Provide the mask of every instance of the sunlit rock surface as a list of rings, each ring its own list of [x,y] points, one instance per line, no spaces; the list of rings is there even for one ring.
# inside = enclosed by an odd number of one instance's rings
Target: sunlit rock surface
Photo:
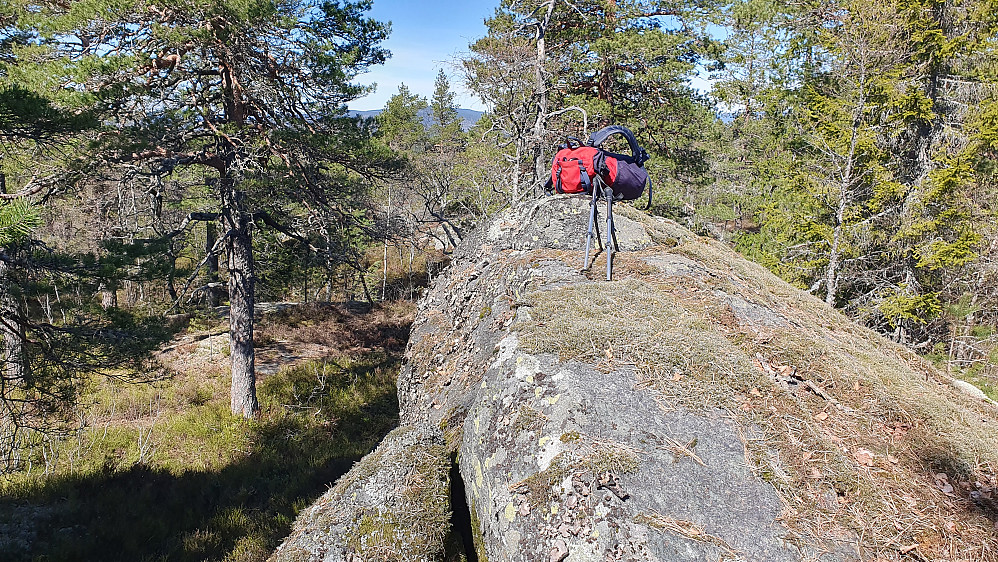
[[[583,561],[996,559],[994,542],[998,420],[993,404],[958,392],[949,379],[906,350],[862,328],[719,243],[701,238],[672,222],[616,205],[616,228],[622,251],[615,257],[613,282],[604,281],[606,254],[601,252],[591,272],[580,272],[589,208],[586,197],[549,197],[510,210],[468,236],[421,303],[398,387],[403,430],[427,436],[439,432],[432,457],[445,460],[454,453],[467,504],[439,506],[425,532],[451,534],[438,548],[393,558],[406,560]],[[369,529],[354,523],[334,529],[320,560],[382,560],[352,547]],[[342,493],[321,501],[298,520],[294,537],[323,535],[324,524],[313,513],[354,509]],[[354,489],[372,478],[388,491],[383,503],[406,488],[355,469],[344,477]]]

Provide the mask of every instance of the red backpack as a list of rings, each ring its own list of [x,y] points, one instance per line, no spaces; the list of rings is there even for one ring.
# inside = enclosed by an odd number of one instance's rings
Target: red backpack
[[[559,193],[590,193],[592,189],[592,179],[605,168],[606,160],[602,150],[589,146],[582,146],[580,140],[569,136],[567,144],[557,152],[553,160],[551,172],[551,183],[553,190]]]
[[[643,166],[648,157],[647,152],[638,145],[632,132],[621,126],[609,126],[595,133],[590,137],[587,145],[583,145],[577,138],[571,136],[555,155],[552,165],[550,181],[545,186],[547,190],[562,193],[591,193],[593,189],[593,180],[598,174],[605,185],[612,189],[615,199],[631,200],[640,197],[649,181],[648,175]],[[607,138],[616,133],[625,137],[632,152],[631,156],[606,152],[599,148]],[[649,208],[651,204],[651,192],[649,188]]]
[[[648,208],[651,208],[652,197],[649,176],[643,166],[649,157],[645,149],[639,146],[632,132],[622,126],[609,126],[591,135],[585,147],[577,138],[569,137],[566,145],[562,145],[556,154],[552,166],[551,177],[545,185],[546,192],[571,193],[588,193],[592,195],[583,272],[590,268],[590,253],[594,232],[597,240],[607,252],[607,281],[612,279],[613,254],[619,250],[613,218],[612,205],[615,200],[630,200],[639,198],[648,184],[649,188]],[[622,135],[627,141],[632,153],[628,155],[606,152],[600,148],[607,138],[616,134]],[[597,216],[597,203],[601,198],[606,201],[606,241],[601,243]]]

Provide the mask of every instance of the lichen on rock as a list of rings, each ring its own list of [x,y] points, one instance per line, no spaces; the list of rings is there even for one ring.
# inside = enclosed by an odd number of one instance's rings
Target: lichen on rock
[[[378,448],[360,461],[315,503],[298,516],[292,533],[270,558],[271,562],[325,561],[330,562],[430,561],[443,559],[446,543],[451,531],[449,487],[450,457],[441,434],[432,427],[403,426],[388,434]]]

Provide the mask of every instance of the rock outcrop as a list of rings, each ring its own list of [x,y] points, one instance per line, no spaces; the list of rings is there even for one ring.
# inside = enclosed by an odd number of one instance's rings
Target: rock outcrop
[[[381,560],[430,560],[445,551],[450,534],[450,507],[449,484],[450,459],[439,431],[434,428],[404,425],[389,433],[375,451],[366,456],[317,501],[299,515],[294,531],[276,551],[271,559],[288,561]]]
[[[585,198],[552,196],[501,215],[461,243],[452,264],[421,303],[399,384],[402,427],[385,441],[415,434],[390,462],[380,447],[299,518],[294,534],[272,559],[359,560],[601,561],[788,560],[996,560],[998,418],[994,405],[959,393],[941,373],[915,355],[865,329],[716,242],[702,239],[676,224],[618,204],[615,219],[622,251],[615,258],[613,282],[602,281],[604,262],[597,261],[592,274],[579,272],[589,203]],[[397,548],[407,534],[371,533],[372,514],[418,508],[397,498],[415,485],[413,474],[429,474],[426,484],[466,492],[452,505],[424,501],[418,514],[386,526],[443,538],[407,553]],[[371,467],[402,463],[411,457],[434,470],[410,470],[393,484]],[[450,480],[441,468],[454,460],[459,469]],[[463,544],[456,536],[465,525],[470,535]]]

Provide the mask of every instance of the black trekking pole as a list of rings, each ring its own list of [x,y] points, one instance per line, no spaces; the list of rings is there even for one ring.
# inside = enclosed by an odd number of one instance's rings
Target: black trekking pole
[[[589,258],[593,236],[594,226],[597,228],[597,240],[599,236],[598,228],[595,224],[597,209],[597,189],[594,188],[592,192],[592,198],[590,202],[591,208],[586,243],[586,248],[583,271],[589,270]]]
[[[607,281],[610,281],[612,276],[612,262],[615,251],[619,251],[616,239],[612,212],[613,196],[614,198],[613,190],[609,187],[605,187],[603,193],[606,200],[607,212],[607,237],[605,247],[607,254]]]
[[[611,188],[607,187],[607,189],[610,193],[611,201],[610,199],[611,204],[607,214],[610,214],[611,231],[611,235],[613,244],[614,252],[620,252],[619,245],[616,235],[615,221],[613,220],[612,213],[612,201],[616,199],[616,194],[612,192]]]

